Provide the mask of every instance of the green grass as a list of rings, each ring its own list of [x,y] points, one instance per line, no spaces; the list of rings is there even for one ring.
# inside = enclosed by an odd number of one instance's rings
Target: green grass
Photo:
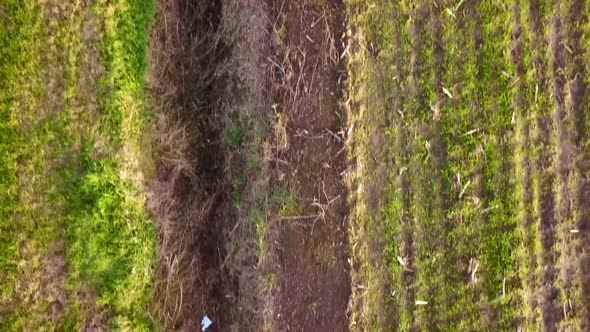
[[[264,272],[262,278],[262,285],[265,289],[269,289],[276,285],[278,279],[278,275],[274,272]]]
[[[1,165],[0,172],[1,225],[2,247],[0,253],[0,269],[3,313],[0,318],[1,330],[42,329],[60,328],[67,330],[83,328],[96,314],[104,324],[118,330],[146,330],[156,328],[146,309],[152,283],[156,241],[153,223],[145,209],[144,170],[150,167],[150,159],[141,143],[147,116],[143,93],[144,76],[147,67],[146,48],[153,7],[153,2],[135,1],[98,2],[89,6],[56,2],[43,7],[32,1],[7,1],[2,4],[4,29],[0,32],[0,72],[2,88],[0,94]],[[66,264],[47,285],[45,275],[60,256]],[[50,314],[51,304],[61,298],[65,300],[63,312]],[[84,28],[96,28],[92,36],[83,35]],[[95,54],[98,63],[90,59]],[[49,291],[49,297],[40,295]]]
[[[142,193],[143,178],[141,136],[145,125],[146,111],[143,95],[143,81],[147,64],[146,60],[147,30],[151,21],[153,6],[152,2],[136,1],[120,1],[108,6],[97,5],[94,9],[101,21],[105,23],[104,36],[101,42],[101,57],[106,73],[100,84],[107,91],[100,106],[103,111],[99,124],[101,136],[112,148],[111,154],[104,158],[93,158],[91,151],[82,151],[81,162],[84,172],[73,196],[79,198],[77,213],[69,215],[67,231],[69,245],[67,255],[71,265],[69,282],[74,288],[78,283],[96,292],[96,299],[99,304],[108,308],[112,316],[112,324],[119,328],[147,329],[154,324],[145,312],[153,276],[152,270],[155,258],[155,229],[145,210],[145,198]]]
[[[278,207],[278,212],[280,216],[284,218],[291,217],[295,216],[297,206],[296,201],[292,194],[285,189],[279,189],[275,194],[274,199]]]
[[[254,208],[249,211],[249,218],[253,225],[255,233],[257,253],[259,257],[264,257],[266,254],[266,249],[264,239],[265,241],[265,222],[264,217],[264,213]]]
[[[251,111],[247,106],[239,105],[243,109],[231,111],[225,122],[223,133],[223,141],[225,149],[231,154],[229,169],[230,168],[232,188],[232,196],[235,206],[239,207],[243,204],[242,200],[244,195],[248,190],[249,183],[257,176],[262,159],[262,145],[265,137],[263,123],[256,115],[250,113]]]
[[[32,207],[23,205],[21,201],[25,200],[35,203],[28,194],[34,188],[28,188],[27,192],[23,192],[23,182],[38,189],[40,180],[21,181],[22,176],[30,176],[31,172],[21,166],[24,161],[30,161],[31,167],[42,165],[46,156],[30,157],[32,152],[50,138],[40,127],[31,125],[31,131],[35,131],[39,139],[29,140],[31,135],[21,130],[23,113],[37,113],[38,117],[44,116],[44,112],[37,112],[45,92],[43,86],[35,81],[42,69],[41,48],[40,41],[45,35],[40,7],[33,2],[6,2],[3,7],[10,19],[0,33],[0,53],[3,60],[0,66],[1,78],[0,105],[1,113],[2,143],[0,147],[2,181],[1,231],[2,240],[0,280],[2,297],[0,306],[4,308],[16,308],[0,318],[0,324],[9,327],[22,328],[24,324],[23,314],[24,308],[16,306],[19,299],[25,299],[35,295],[40,273],[29,273],[27,266],[39,267],[43,256],[39,253],[47,248],[56,229],[52,225],[47,223],[47,216],[41,216],[24,222],[24,218],[31,214]],[[31,313],[38,312],[44,304],[34,300],[27,302]],[[21,254],[25,250],[30,253],[26,258]],[[33,281],[27,285],[26,279]]]
[[[16,263],[14,259],[17,251],[17,240],[12,234],[16,227],[11,218],[18,205],[17,181],[16,177],[18,165],[18,153],[21,145],[15,109],[19,107],[24,108],[31,105],[22,105],[22,101],[18,97],[22,93],[24,80],[18,80],[19,75],[28,76],[35,76],[39,70],[38,52],[33,41],[39,33],[39,16],[34,9],[29,12],[24,11],[15,16],[11,22],[7,22],[0,34],[0,57],[3,59],[0,68],[0,199],[1,203],[0,208],[0,231],[0,288],[2,296],[1,300],[3,304],[9,301],[14,291],[11,287],[15,280]],[[7,3],[2,6],[7,13],[17,12],[18,7],[17,3]],[[28,90],[33,94],[37,87],[30,87]]]
[[[243,125],[243,121],[240,117],[236,117],[229,120],[224,133],[224,142],[230,149],[234,150],[238,150],[242,148],[245,142],[246,129]]]

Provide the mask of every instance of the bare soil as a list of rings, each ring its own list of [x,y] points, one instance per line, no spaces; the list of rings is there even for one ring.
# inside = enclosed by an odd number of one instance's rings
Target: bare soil
[[[347,218],[346,191],[341,177],[346,168],[346,157],[344,152],[343,115],[339,103],[342,96],[345,78],[345,64],[341,56],[344,49],[342,37],[344,26],[343,5],[338,1],[319,0],[295,2],[278,0],[267,2],[274,22],[271,31],[274,35],[274,42],[271,49],[271,59],[279,65],[272,79],[272,95],[278,112],[287,117],[286,126],[288,146],[276,154],[284,163],[276,163],[277,178],[273,188],[287,190],[296,202],[295,215],[276,215],[271,218],[270,233],[277,237],[268,240],[277,275],[276,288],[272,295],[273,329],[284,331],[344,331],[349,328],[346,313],[350,291],[350,284],[346,254],[346,237]]]

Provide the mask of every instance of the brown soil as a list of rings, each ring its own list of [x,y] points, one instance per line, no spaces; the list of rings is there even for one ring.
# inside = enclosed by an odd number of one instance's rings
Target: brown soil
[[[559,295],[559,290],[555,287],[556,273],[555,265],[557,257],[554,248],[556,241],[555,198],[553,188],[555,181],[554,176],[548,172],[551,165],[551,156],[549,152],[549,142],[544,142],[539,146],[543,146],[545,151],[537,161],[537,166],[541,171],[542,176],[537,188],[540,193],[539,202],[541,241],[543,249],[543,254],[542,261],[543,271],[541,281],[543,285],[542,300],[542,312],[544,325],[548,331],[552,331],[556,330],[556,324],[558,320],[559,308],[555,305]],[[538,121],[537,125],[540,130],[538,140],[541,141],[547,141],[550,134],[550,125],[551,121],[547,118],[543,118]]]
[[[553,56],[552,67],[554,110],[554,122],[557,129],[557,140],[556,144],[557,152],[556,168],[557,178],[556,193],[558,193],[556,203],[556,218],[559,237],[556,241],[561,243],[562,247],[558,252],[559,256],[567,255],[567,247],[565,243],[567,236],[564,231],[567,227],[571,227],[568,223],[572,217],[570,188],[568,179],[570,178],[572,166],[572,141],[569,121],[571,120],[569,116],[566,112],[565,89],[566,79],[566,70],[565,66],[567,55],[563,46],[566,41],[567,25],[564,25],[560,16],[554,18],[554,27],[551,38],[551,52]],[[560,277],[560,287],[563,293],[562,296],[567,296],[571,287],[571,280],[569,280],[569,274],[562,274],[565,278]],[[558,257],[558,263],[564,257]]]
[[[342,59],[344,20],[342,4],[325,1],[309,1],[299,4],[278,1],[258,2],[169,0],[160,3],[150,46],[153,72],[150,78],[151,95],[161,114],[155,124],[156,152],[161,160],[150,190],[150,207],[157,219],[160,233],[160,258],[154,294],[154,310],[165,330],[197,330],[202,316],[207,315],[214,321],[212,331],[261,330],[263,310],[266,316],[266,327],[275,330],[342,331],[348,328],[346,313],[350,287],[345,249],[347,208],[345,187],[341,177],[346,168],[340,103],[346,78]],[[223,137],[234,116],[241,120],[240,128],[259,130],[282,124],[288,145],[276,144],[274,152],[265,144],[261,163],[254,171],[246,169],[244,161],[255,147],[248,142],[232,146]],[[288,217],[278,212],[282,203],[272,198],[264,238],[268,257],[257,257],[255,233],[249,217],[250,210],[265,201],[266,183],[270,176],[273,197],[287,191],[298,207]],[[267,97],[272,100],[276,114],[265,115]],[[259,294],[269,281],[273,282],[266,300]],[[261,123],[278,117],[287,120],[268,124]],[[240,202],[235,204],[235,194],[241,194]]]
[[[530,14],[528,24],[533,36],[530,45],[531,51],[536,49],[536,53],[532,58],[532,63],[535,68],[546,68],[547,63],[544,57],[545,51],[548,47],[543,30],[544,23],[543,17],[539,11],[539,5],[535,0],[528,3]],[[540,69],[536,71],[534,79],[538,84],[539,92],[544,94],[548,90],[544,70]],[[543,302],[547,302],[539,291],[532,291],[530,302],[534,304],[531,308],[533,310],[538,307],[544,306]],[[532,270],[529,279],[536,284],[532,285],[537,289],[537,284],[540,284],[538,288],[542,290],[548,286],[541,276]],[[531,142],[532,146],[539,146],[539,137],[549,135],[546,127],[544,132],[539,133],[538,129],[531,134]],[[533,177],[537,177],[539,166],[539,157],[531,161],[531,165]],[[539,262],[535,260],[535,266],[540,265],[543,271],[545,263],[539,259]],[[536,183],[536,187],[532,190],[544,190],[542,184]],[[536,118],[530,120],[535,121],[534,125],[539,125],[540,119]],[[539,226],[538,231],[542,238],[543,226]],[[544,251],[547,246],[543,245]],[[538,208],[542,208],[541,203]]]
[[[47,262],[43,269],[40,282],[40,288],[41,298],[48,300],[48,314],[49,318],[55,324],[62,314],[66,304],[65,279],[65,263],[64,252],[65,250],[63,241],[56,244],[54,250],[46,255],[44,262]]]
[[[562,7],[563,26],[561,40],[561,44],[571,48],[567,52],[562,45],[560,62],[555,64],[565,66],[558,69],[557,79],[562,82],[563,91],[556,91],[557,108],[555,116],[557,121],[558,139],[557,145],[558,151],[557,167],[560,183],[560,198],[558,215],[560,223],[559,231],[561,235],[561,256],[559,262],[560,273],[559,280],[559,285],[562,289],[561,298],[561,306],[563,310],[563,319],[559,328],[564,329],[573,328],[573,322],[579,320],[581,308],[576,301],[571,301],[578,296],[574,293],[580,287],[576,272],[578,256],[576,249],[578,245],[578,234],[571,234],[570,230],[576,228],[575,221],[576,206],[575,195],[576,184],[579,178],[576,166],[576,159],[580,158],[579,142],[575,139],[578,135],[576,129],[580,127],[576,122],[585,120],[578,116],[583,107],[581,105],[585,87],[580,84],[580,77],[583,72],[582,49],[580,44],[583,7],[582,3],[573,2]],[[561,87],[558,83],[556,88]]]
[[[344,29],[343,5],[337,1],[318,0],[296,1],[267,1],[273,22],[271,32],[275,35],[271,55],[279,65],[273,77],[272,95],[278,112],[287,118],[286,125],[288,147],[278,151],[277,157],[285,162],[276,164],[277,179],[273,188],[287,190],[297,203],[295,215],[283,216],[276,215],[271,218],[270,233],[277,238],[268,239],[269,252],[274,262],[277,275],[276,286],[272,295],[272,328],[281,331],[344,331],[348,329],[346,311],[350,293],[350,283],[345,249],[346,245],[347,209],[345,188],[341,174],[346,170],[346,157],[344,151],[344,135],[341,131],[344,120],[339,104],[343,92],[345,63],[341,59],[343,48],[342,34]]]
[[[38,301],[48,305],[47,318],[55,324],[61,317],[65,308],[66,302],[65,275],[66,270],[65,263],[65,245],[63,241],[56,240],[42,257],[41,261],[39,287],[40,297]],[[36,118],[30,123],[25,123],[22,130],[26,132],[39,125],[55,114],[62,111],[65,89],[64,75],[65,69],[62,63],[65,51],[51,50],[55,52],[44,53],[42,61],[45,65],[42,71],[41,79],[47,86],[45,105],[48,110],[46,114],[42,111],[36,114]],[[47,13],[53,13],[46,19],[47,33],[51,36],[55,35],[59,27],[57,23],[50,24],[54,20],[61,23],[68,10],[54,3],[50,3],[43,6]],[[58,225],[56,233],[58,239],[63,238],[63,225]],[[32,187],[29,179],[24,179],[25,186]],[[52,216],[57,220],[61,218]],[[23,177],[19,177],[23,182]],[[38,210],[38,214],[43,213]]]

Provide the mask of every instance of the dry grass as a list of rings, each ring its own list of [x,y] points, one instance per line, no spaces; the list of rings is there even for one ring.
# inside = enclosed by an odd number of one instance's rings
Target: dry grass
[[[170,111],[164,111],[157,114],[154,123],[153,132],[157,133],[154,137],[154,146],[157,147],[156,153],[163,166],[169,168],[173,169],[173,173],[179,174],[196,181],[196,175],[194,169],[196,161],[191,154],[191,150],[193,147],[187,125],[179,118],[178,112]],[[166,109],[164,106],[158,109]]]
[[[157,221],[159,234],[159,267],[157,271],[153,297],[153,310],[158,314],[161,326],[165,330],[196,325],[198,318],[195,313],[204,311],[207,305],[206,291],[202,282],[203,273],[202,269],[203,261],[199,251],[203,228],[213,208],[218,195],[209,198],[204,190],[203,179],[196,174],[197,161],[194,155],[194,139],[188,131],[187,125],[180,120],[178,112],[164,109],[160,109],[154,123],[154,148],[160,162],[156,176],[152,181],[148,194],[148,207]]]
[[[163,330],[184,329],[197,329],[202,315],[207,314],[221,330],[232,327],[251,331],[260,319],[262,274],[255,264],[259,259],[257,250],[265,233],[263,216],[258,226],[251,222],[252,211],[265,212],[270,147],[263,141],[268,126],[266,116],[262,111],[266,102],[262,94],[265,82],[259,58],[263,52],[265,33],[261,7],[236,1],[199,1],[172,0],[161,2],[151,42],[152,71],[150,78],[152,105],[157,114],[153,122],[154,149],[159,160],[158,173],[150,187],[149,206],[158,223],[160,248],[160,255],[153,298],[153,310],[158,317]]]
[[[214,207],[218,195],[209,196],[207,179],[202,176],[199,161],[207,156],[198,156],[206,144],[203,130],[207,129],[201,121],[211,109],[208,92],[214,79],[216,67],[212,62],[218,49],[220,36],[211,23],[215,19],[215,4],[205,1],[192,2],[171,0],[159,3],[150,43],[150,58],[152,65],[148,87],[151,91],[152,106],[157,114],[152,123],[153,148],[158,161],[157,174],[150,185],[148,195],[148,206],[157,221],[159,236],[159,265],[156,273],[152,306],[163,330],[171,330],[179,328],[197,328],[201,314],[205,314],[207,305],[207,293],[204,282],[203,259],[200,253],[203,225]]]

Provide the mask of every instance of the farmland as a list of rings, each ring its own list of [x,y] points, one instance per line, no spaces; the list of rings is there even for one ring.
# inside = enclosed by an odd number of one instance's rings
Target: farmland
[[[587,198],[585,160],[589,157],[584,137],[587,130],[587,57],[583,56],[587,41],[588,18],[581,2],[510,1],[502,2],[445,1],[432,3],[405,1],[368,4],[361,1],[350,1],[351,46],[358,50],[349,58],[351,104],[349,122],[357,128],[350,138],[351,153],[358,166],[350,187],[357,190],[350,232],[351,243],[361,243],[353,253],[352,325],[362,330],[468,330],[476,326],[484,330],[587,330],[587,282]]]
[[[379,0],[154,0],[74,1],[0,0],[0,331],[197,331],[204,316],[213,321],[209,331],[590,331],[590,74],[590,1],[564,0],[455,1]]]

